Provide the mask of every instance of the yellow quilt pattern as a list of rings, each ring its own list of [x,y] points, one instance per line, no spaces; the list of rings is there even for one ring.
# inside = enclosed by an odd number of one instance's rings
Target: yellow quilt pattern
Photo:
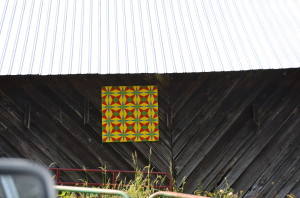
[[[159,141],[158,112],[158,90],[156,86],[106,86],[101,89],[102,105],[102,142],[130,142],[153,141]]]

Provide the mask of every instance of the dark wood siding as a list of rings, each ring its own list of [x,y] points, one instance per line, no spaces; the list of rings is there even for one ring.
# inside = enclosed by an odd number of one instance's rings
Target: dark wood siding
[[[157,171],[169,171],[171,162],[177,182],[181,183],[182,178],[187,177],[186,192],[191,192],[200,187],[206,190],[211,190],[217,186],[224,188],[227,183],[236,190],[243,190],[245,197],[272,197],[276,195],[283,197],[290,192],[300,197],[300,130],[300,70],[281,70],[185,74],[159,75],[78,75],[56,76],[0,76],[0,155],[11,157],[25,157],[47,165],[55,162],[59,167],[80,168],[97,168],[106,164],[108,169],[120,169],[133,170],[131,154],[137,151],[140,166],[147,166],[150,147],[152,149],[151,163]],[[100,87],[108,85],[157,85],[159,91],[160,141],[145,143],[101,143],[101,112]]]
[[[217,186],[224,188],[227,183],[236,190],[243,190],[246,197],[273,197],[277,194],[282,197],[290,192],[299,195],[299,175],[300,123],[299,107],[300,101],[300,74],[298,69],[291,71],[275,71],[243,72],[185,75],[172,75],[170,94],[171,102],[173,141],[172,145],[176,175],[178,182],[187,177],[186,191],[190,192],[199,187],[210,190]]]

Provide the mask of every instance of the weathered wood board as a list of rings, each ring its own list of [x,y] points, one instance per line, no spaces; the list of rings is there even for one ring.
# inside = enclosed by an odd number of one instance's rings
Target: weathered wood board
[[[97,168],[106,165],[107,169],[118,169],[133,170],[132,153],[137,152],[141,168],[149,163],[149,152],[152,148],[151,163],[155,170],[168,172],[171,168],[179,185],[186,176],[185,192],[191,192],[200,187],[207,191],[218,187],[223,188],[228,184],[236,190],[243,190],[244,197],[284,197],[290,193],[300,197],[300,154],[300,70],[296,69],[282,70],[231,72],[191,74],[89,75],[35,76],[0,76],[0,157],[22,157],[31,159],[49,166],[53,162],[59,167],[76,168]],[[125,85],[154,85],[158,87],[160,142],[120,143],[101,143],[101,100],[100,91],[102,86],[122,86]],[[81,175],[75,174],[65,177],[78,179]]]

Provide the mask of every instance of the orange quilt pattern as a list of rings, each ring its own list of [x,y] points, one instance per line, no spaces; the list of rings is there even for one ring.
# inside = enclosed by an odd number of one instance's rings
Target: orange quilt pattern
[[[158,90],[156,86],[106,86],[101,89],[102,105],[102,142],[131,142],[154,141],[159,141],[158,112]]]

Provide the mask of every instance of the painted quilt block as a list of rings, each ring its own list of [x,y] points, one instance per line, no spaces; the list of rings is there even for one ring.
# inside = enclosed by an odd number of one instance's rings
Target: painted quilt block
[[[153,141],[159,141],[158,108],[158,90],[156,86],[106,86],[101,89],[102,105],[102,142],[130,142]]]

